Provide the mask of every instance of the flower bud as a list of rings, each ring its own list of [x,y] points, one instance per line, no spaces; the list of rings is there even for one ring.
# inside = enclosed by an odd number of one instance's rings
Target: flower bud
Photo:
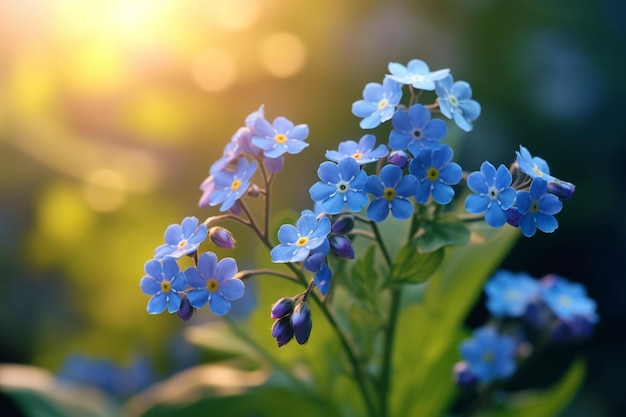
[[[271,310],[271,318],[278,319],[286,316],[292,313],[294,308],[294,300],[289,297],[282,297],[272,305]]]
[[[548,181],[547,192],[555,195],[561,200],[566,200],[572,197],[575,191],[575,186],[568,182],[559,180],[557,181]]]
[[[467,363],[463,361],[456,363],[453,368],[453,381],[460,387],[464,389],[471,389],[475,387],[478,383],[478,379],[470,369]]]
[[[345,215],[341,215],[335,219],[331,226],[331,233],[337,234],[344,235],[350,232],[354,227],[355,223],[354,216],[350,214]]]
[[[516,208],[518,207],[512,207],[505,211],[507,212],[506,213],[507,218],[506,222],[510,225],[514,227],[519,227],[519,220],[521,216],[520,210]]]
[[[195,311],[195,308],[191,305],[189,300],[185,294],[181,294],[181,304],[178,311],[177,312],[177,316],[184,321],[189,321],[193,315]]]
[[[231,232],[224,228],[218,226],[214,226],[209,229],[209,237],[212,242],[217,246],[221,248],[231,249],[234,248],[236,242]]]
[[[276,158],[266,158],[265,163],[266,167],[268,170],[268,172],[274,174],[279,172],[282,168],[284,163],[284,159],[282,155]]]
[[[301,302],[295,306],[294,310],[291,316],[291,323],[293,327],[293,331],[296,339],[299,344],[305,344],[308,340],[311,332],[312,326],[312,322],[310,310],[309,305],[305,302]]]
[[[247,194],[249,197],[256,198],[261,194],[260,188],[256,184],[252,184],[247,191]]]
[[[593,333],[594,323],[585,317],[577,316],[568,320],[560,320],[554,327],[550,336],[553,341],[562,343],[567,342],[581,340],[587,338]]]
[[[401,150],[396,150],[391,152],[388,158],[388,160],[391,164],[401,167],[399,168],[403,168],[407,165],[408,161],[408,157],[407,153]]]
[[[346,259],[354,259],[355,255],[354,249],[350,241],[347,237],[340,235],[333,234],[328,237],[332,252],[336,255],[342,257]]]
[[[272,327],[271,334],[277,341],[279,348],[287,343],[293,338],[294,334],[294,330],[291,323],[289,315],[274,322]]]

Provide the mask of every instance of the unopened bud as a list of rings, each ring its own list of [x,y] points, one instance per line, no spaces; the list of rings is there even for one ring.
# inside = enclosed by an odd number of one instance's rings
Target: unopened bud
[[[331,232],[335,234],[345,235],[351,231],[354,227],[355,223],[354,216],[349,214],[339,216],[335,219],[331,226]]]
[[[247,195],[253,198],[257,198],[261,193],[260,189],[257,184],[252,184],[247,191]]]
[[[292,298],[288,297],[282,297],[272,305],[271,310],[271,318],[278,319],[286,316],[292,313],[294,308],[294,302]]]
[[[548,181],[547,192],[556,195],[559,199],[564,200],[571,198],[575,191],[575,186],[568,182],[559,180],[557,181]]]
[[[289,342],[294,336],[294,330],[291,323],[289,315],[276,321],[275,321],[272,327],[271,334],[276,340],[279,348]]]
[[[177,312],[177,316],[184,321],[189,321],[193,315],[195,311],[195,308],[191,305],[189,300],[185,294],[181,294],[181,304]]]
[[[510,225],[514,227],[519,227],[519,220],[521,216],[520,210],[516,208],[518,207],[512,207],[505,211],[507,212],[506,213],[507,218],[506,222]]]
[[[407,164],[409,159],[407,153],[401,150],[396,150],[391,152],[388,158],[388,160],[391,164],[401,167],[399,168],[404,168]]]
[[[236,242],[231,232],[224,228],[219,226],[214,226],[209,229],[209,237],[212,242],[217,246],[221,248],[231,249],[234,248]]]
[[[478,380],[474,373],[470,370],[468,364],[463,361],[456,363],[453,368],[453,381],[460,387],[464,389],[470,389],[474,388],[478,384]]]
[[[295,306],[293,313],[291,315],[291,323],[293,327],[293,331],[296,339],[299,344],[304,344],[308,341],[312,328],[312,322],[310,308],[306,302],[301,302]]]
[[[336,255],[342,257],[346,259],[354,259],[355,255],[354,249],[350,241],[347,237],[340,235],[333,234],[328,237],[332,252]]]

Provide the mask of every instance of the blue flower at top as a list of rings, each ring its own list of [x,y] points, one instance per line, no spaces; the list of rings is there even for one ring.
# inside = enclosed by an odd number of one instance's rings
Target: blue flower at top
[[[382,221],[386,219],[390,210],[394,218],[401,219],[408,219],[413,213],[413,205],[407,198],[415,194],[418,184],[416,178],[412,175],[403,176],[402,169],[397,166],[392,164],[388,164],[381,169],[380,176],[370,175],[367,179],[365,187],[365,191],[373,195],[374,199],[367,208],[367,214],[370,219],[376,222]]]
[[[556,181],[558,179],[550,174],[550,170],[546,161],[539,157],[533,157],[526,147],[520,146],[520,150],[516,152],[517,160],[520,170],[532,178],[540,177],[548,181]]]
[[[598,322],[598,317],[596,313],[596,302],[588,297],[585,287],[578,283],[573,283],[562,277],[555,275],[548,275],[541,280],[543,284],[541,294],[543,300],[559,319],[567,321],[577,318],[584,318],[593,323]]]
[[[164,236],[165,243],[156,248],[154,258],[160,261],[166,257],[179,258],[197,251],[200,244],[206,239],[208,233],[205,223],[198,224],[199,222],[196,217],[191,216],[183,219],[181,225],[173,224],[167,227]]]
[[[209,205],[213,206],[221,204],[220,211],[226,211],[230,209],[236,201],[246,193],[249,187],[251,178],[256,171],[257,165],[255,161],[249,163],[247,159],[242,157],[238,161],[233,171],[225,169],[214,173],[214,189],[208,198]]]
[[[402,90],[399,83],[389,78],[385,78],[382,85],[378,83],[368,83],[363,90],[363,99],[353,103],[352,108],[352,113],[358,117],[364,118],[360,123],[360,127],[364,129],[372,129],[391,118],[402,97]]]
[[[530,237],[535,234],[537,229],[547,233],[554,232],[558,227],[558,223],[554,215],[561,211],[562,207],[562,203],[557,196],[547,193],[547,181],[540,177],[538,177],[532,180],[529,191],[519,191],[516,200],[516,206],[520,213],[519,226],[524,236]]]
[[[328,150],[325,155],[327,159],[336,162],[348,157],[355,159],[360,165],[368,164],[388,155],[388,150],[383,143],[374,149],[376,139],[374,135],[370,134],[366,134],[357,142],[351,140],[340,142],[337,150]]]
[[[465,207],[468,212],[475,214],[485,213],[485,219],[486,223],[493,227],[501,227],[507,222],[507,215],[506,211],[514,204],[516,196],[516,191],[510,187],[512,180],[512,176],[509,170],[505,166],[501,164],[497,170],[490,162],[486,161],[481,164],[480,171],[473,172],[468,176],[467,181],[468,187],[476,194],[472,194],[467,197],[465,203]]]
[[[234,277],[238,271],[236,261],[232,258],[224,258],[218,262],[217,257],[213,252],[205,252],[199,256],[197,266],[187,268],[184,273],[190,288],[187,292],[187,296],[191,305],[196,308],[202,308],[208,303],[212,312],[217,315],[225,315],[230,311],[231,307],[230,301],[240,299],[244,294],[245,289],[243,281]]]
[[[409,172],[417,178],[419,186],[415,194],[416,201],[421,204],[426,203],[432,194],[433,200],[439,204],[449,204],[455,194],[452,186],[458,183],[462,177],[462,168],[456,163],[451,162],[453,155],[452,149],[445,144],[443,147],[436,149],[425,148],[418,152],[416,158],[412,160],[409,166]]]
[[[181,302],[181,294],[187,287],[186,277],[180,269],[175,259],[170,257],[165,257],[161,263],[154,259],[146,262],[144,268],[146,275],[140,280],[140,287],[145,294],[152,296],[147,305],[147,311],[151,314],[158,314],[162,312],[167,308],[170,313],[174,313],[180,308]]]
[[[472,121],[476,120],[479,117],[481,110],[480,104],[476,101],[471,99],[472,91],[470,85],[464,81],[453,82],[453,76],[449,75],[442,79],[436,82],[435,90],[438,97],[439,108],[442,114],[448,118],[453,120],[461,129],[467,132],[473,129]]]
[[[389,139],[389,145],[392,150],[404,150],[408,149],[415,157],[422,148],[438,148],[443,146],[440,141],[446,134],[446,125],[444,121],[440,119],[435,119],[431,120],[431,114],[430,110],[420,103],[412,105],[408,110],[399,110],[395,112],[392,118],[393,129],[390,134]]]
[[[498,334],[493,328],[485,326],[475,330],[472,339],[466,341],[461,344],[460,351],[461,355],[467,363],[472,373],[477,377],[480,382],[488,383],[494,380],[509,378],[516,370],[515,354],[516,346],[514,340],[510,337]]]
[[[304,210],[302,213],[295,226],[287,224],[282,225],[279,229],[278,236],[280,243],[271,250],[270,255],[273,262],[278,263],[297,262],[305,260],[309,255],[311,251],[327,242],[327,237],[330,232],[331,227],[331,223],[327,216],[319,220],[311,210]]]
[[[484,289],[487,296],[486,304],[489,311],[496,317],[519,317],[524,315],[528,307],[539,300],[541,287],[539,282],[526,273],[514,273],[504,270],[500,270],[495,273],[489,281],[485,284]]]
[[[391,75],[385,75],[389,78],[401,84],[405,84],[412,85],[414,88],[431,91],[435,89],[435,81],[439,80],[447,76],[451,70],[445,69],[430,72],[428,65],[424,61],[417,59],[410,60],[406,67],[401,64],[392,62],[388,64],[388,69]]]
[[[310,144],[303,141],[308,137],[309,129],[306,124],[295,125],[290,121],[284,117],[277,117],[272,124],[262,117],[257,117],[254,121],[254,129],[257,135],[252,138],[252,144],[263,150],[265,158],[277,158],[286,153],[292,154],[296,154],[300,152]]]
[[[318,170],[318,175],[321,180],[313,185],[309,191],[313,201],[321,201],[321,206],[322,210],[330,214],[338,214],[347,206],[350,211],[359,212],[368,202],[368,198],[363,189],[367,179],[367,174],[360,167],[358,163],[355,159],[348,157],[340,160],[338,164],[328,161],[322,163]]]

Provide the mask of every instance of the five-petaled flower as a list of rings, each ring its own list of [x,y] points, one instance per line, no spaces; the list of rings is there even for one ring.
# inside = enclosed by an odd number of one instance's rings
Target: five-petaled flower
[[[184,272],[188,284],[190,288],[187,292],[187,296],[191,305],[196,308],[202,308],[208,303],[212,312],[217,315],[223,315],[229,312],[231,308],[231,301],[236,300],[242,297],[245,289],[243,282],[235,277],[238,271],[237,263],[232,257],[224,258],[218,262],[217,257],[213,252],[205,252],[200,255],[198,259],[197,267],[189,267]]]
[[[341,212],[346,205],[350,211],[359,212],[368,202],[368,198],[363,189],[367,179],[367,174],[360,167],[357,161],[353,157],[348,157],[340,160],[338,164],[328,161],[322,163],[318,170],[318,175],[321,180],[310,187],[310,196],[313,201],[320,201],[322,210],[330,214],[337,214]]]
[[[467,363],[472,373],[477,377],[480,382],[487,383],[497,379],[505,379],[512,375],[516,368],[515,355],[516,346],[514,341],[511,337],[504,335],[500,335],[491,327],[485,326],[475,330],[472,339],[463,342],[460,348],[461,355]]]
[[[396,106],[399,104],[402,97],[402,90],[399,83],[389,78],[385,78],[382,84],[376,83],[368,83],[363,90],[363,99],[353,103],[352,108],[352,113],[358,117],[363,117],[360,123],[360,127],[364,129],[371,129],[390,119],[394,114]]]
[[[551,274],[542,278],[541,283],[541,298],[558,318],[565,321],[572,320],[576,318],[583,318],[592,323],[598,322],[598,317],[596,313],[596,302],[588,297],[585,287],[578,283],[571,282],[557,275]]]
[[[370,175],[366,181],[365,191],[373,195],[374,199],[367,208],[367,214],[370,219],[376,222],[380,222],[386,219],[390,210],[394,218],[403,219],[408,219],[413,213],[413,205],[407,198],[414,195],[417,189],[418,185],[417,179],[411,174],[403,176],[402,169],[397,166],[392,164],[388,164],[381,169],[380,176]]]
[[[549,234],[558,228],[558,223],[554,215],[560,212],[562,208],[562,203],[557,196],[547,193],[547,182],[541,177],[536,177],[531,183],[529,191],[520,191],[517,193],[516,206],[520,213],[519,226],[524,236],[530,237],[534,235],[538,229]]]
[[[292,154],[296,154],[300,152],[309,145],[305,140],[308,136],[309,132],[309,127],[305,124],[296,125],[284,117],[277,117],[272,124],[262,117],[259,117],[254,120],[254,129],[257,135],[252,138],[252,144],[263,150],[265,157],[270,158],[277,158],[286,153]]]
[[[388,64],[388,69],[391,74],[385,76],[401,84],[408,84],[415,88],[425,90],[431,91],[435,89],[435,81],[439,80],[447,76],[451,70],[447,69],[443,69],[431,72],[428,66],[424,61],[417,59],[412,59],[406,66],[393,62]]]
[[[389,147],[394,150],[404,150],[408,149],[415,157],[422,148],[438,148],[442,146],[441,140],[446,134],[446,126],[444,121],[440,119],[431,119],[431,115],[430,110],[420,103],[412,105],[408,110],[399,110],[395,112],[392,118],[393,129],[389,136]]]
[[[337,150],[328,150],[324,156],[331,161],[338,162],[342,159],[350,157],[356,160],[361,165],[375,162],[388,155],[388,150],[384,144],[381,144],[377,147],[375,147],[376,137],[371,134],[367,134],[362,136],[358,143],[351,140],[340,142]]]
[[[151,314],[158,314],[162,312],[167,308],[170,313],[177,312],[181,305],[181,294],[187,287],[186,277],[180,269],[175,259],[171,257],[166,257],[161,262],[155,259],[147,261],[144,267],[146,275],[140,280],[140,287],[145,294],[152,296],[147,305],[147,311]]]
[[[521,171],[534,179],[535,178],[540,177],[547,181],[554,181],[558,179],[550,174],[550,170],[547,162],[543,159],[539,157],[533,157],[526,147],[520,146],[520,150],[516,152],[517,157],[516,161]]]
[[[540,296],[540,287],[539,282],[526,273],[514,273],[504,270],[500,270],[495,273],[485,285],[484,288],[487,298],[486,305],[491,314],[497,317],[519,317],[525,314],[529,306],[539,300]]]
[[[179,258],[184,255],[188,255],[196,252],[199,246],[207,237],[207,229],[204,223],[198,225],[198,218],[191,216],[183,219],[181,225],[173,224],[167,227],[164,236],[165,243],[155,249],[154,259],[161,260],[166,257]]]
[[[324,217],[318,220],[315,215],[311,210],[304,210],[295,225],[284,224],[279,228],[278,237],[280,244],[276,246],[271,250],[270,255],[273,262],[278,263],[297,262],[305,260],[309,255],[312,250],[327,242],[327,237],[330,232],[331,224],[329,217]]]
[[[432,193],[433,200],[439,204],[449,204],[455,194],[452,186],[458,183],[462,177],[462,169],[457,163],[451,162],[453,155],[452,149],[445,144],[442,148],[435,149],[423,148],[411,162],[409,166],[409,172],[417,178],[419,186],[415,194],[415,200],[421,204],[426,203]]]
[[[442,79],[437,81],[435,89],[438,99],[439,107],[442,114],[448,118],[453,120],[459,127],[465,131],[470,131],[474,128],[472,122],[479,117],[481,110],[480,104],[476,101],[471,99],[472,91],[470,85],[464,81],[453,82],[453,76],[449,75]]]
[[[501,227],[506,223],[507,219],[506,211],[515,203],[516,191],[510,186],[512,181],[512,176],[509,170],[502,164],[496,169],[490,162],[486,161],[481,164],[480,171],[473,172],[468,176],[467,181],[468,187],[476,194],[472,194],[467,197],[465,203],[465,207],[468,212],[475,214],[485,213],[485,219],[486,223],[493,227]]]
[[[221,204],[220,211],[226,211],[230,209],[236,201],[244,195],[250,186],[250,180],[256,171],[257,165],[255,161],[248,162],[246,158],[241,157],[237,162],[234,170],[221,170],[214,173],[214,189],[208,199],[209,205],[213,206]]]

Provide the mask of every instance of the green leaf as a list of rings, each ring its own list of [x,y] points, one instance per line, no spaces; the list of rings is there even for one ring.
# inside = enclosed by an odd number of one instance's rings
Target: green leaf
[[[428,221],[424,223],[424,231],[418,239],[418,243],[417,247],[420,252],[431,252],[439,249],[445,246],[458,245],[463,245],[469,242],[470,232],[466,226],[459,220],[455,217],[443,216],[434,221]]]
[[[381,274],[377,271],[375,259],[376,257],[376,245],[370,245],[363,255],[355,262],[351,270],[342,277],[344,283],[355,300],[364,307],[375,312],[379,299],[379,290],[381,286]]]
[[[413,239],[401,249],[394,260],[389,279],[389,285],[396,285],[412,283],[413,284],[423,282],[429,279],[438,268],[443,260],[444,254],[443,247],[433,252],[423,253],[418,252],[418,239]]]
[[[119,415],[118,406],[107,396],[95,388],[80,386],[66,382],[61,383],[55,376],[46,370],[32,366],[20,365],[0,365],[0,390],[12,399],[25,416],[30,417],[111,417]]]

